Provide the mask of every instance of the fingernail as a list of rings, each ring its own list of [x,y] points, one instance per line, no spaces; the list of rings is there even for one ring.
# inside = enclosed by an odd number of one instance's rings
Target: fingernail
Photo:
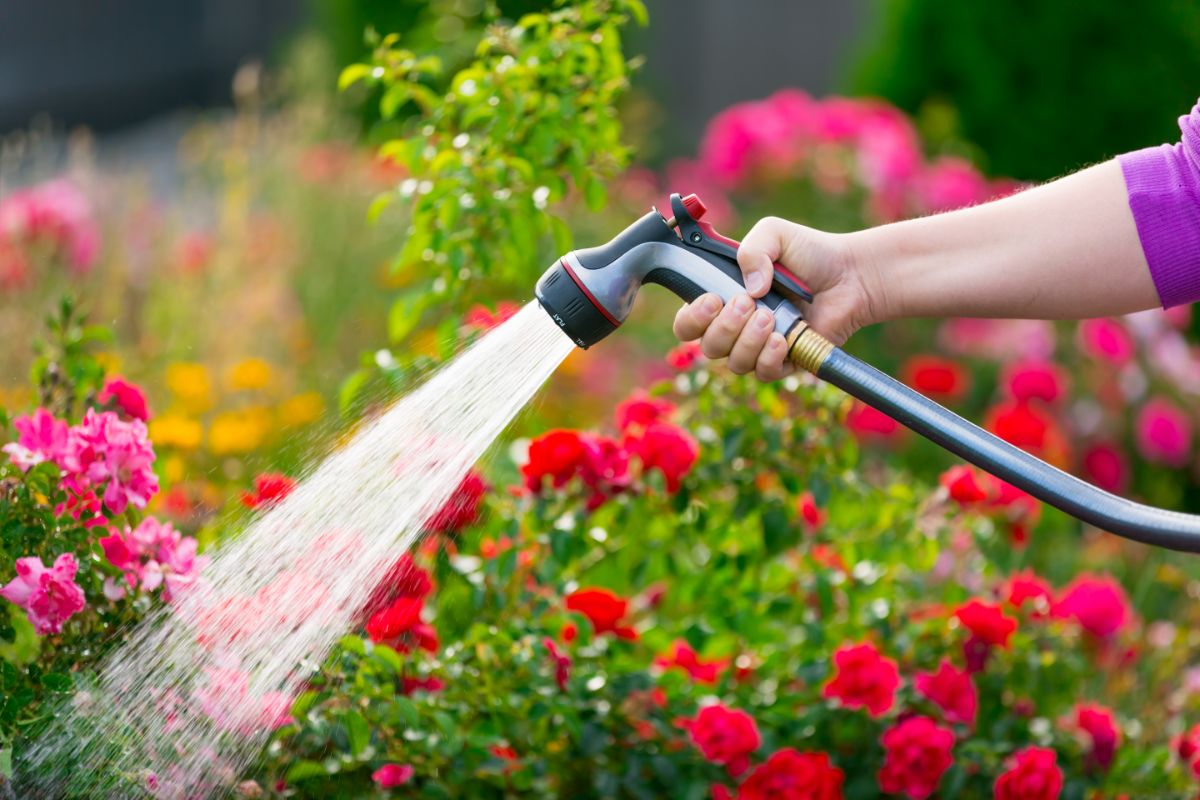
[[[761,309],[755,314],[754,321],[755,326],[759,329],[767,328],[772,323],[772,315],[766,311]]]
[[[764,285],[764,278],[762,274],[757,272],[755,272],[746,277],[746,287],[751,293],[756,295],[765,288]]]
[[[716,295],[708,294],[702,299],[701,304],[702,310],[709,313],[715,313],[719,311],[722,305],[720,299]]]
[[[734,309],[740,313],[748,313],[754,308],[754,301],[747,294],[740,294],[734,298],[733,304]]]

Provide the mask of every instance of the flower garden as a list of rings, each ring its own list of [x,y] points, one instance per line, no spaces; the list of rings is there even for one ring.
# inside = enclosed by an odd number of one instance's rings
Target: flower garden
[[[668,339],[673,300],[651,291],[621,335],[570,357],[543,393],[425,527],[423,542],[362,595],[361,617],[298,694],[263,708],[259,727],[271,738],[248,771],[229,773],[223,791],[242,798],[388,797],[1000,798],[1196,797],[1200,772],[1200,565],[1082,527],[1003,482],[955,462],[884,416],[805,376],[759,385]],[[839,231],[968,205],[1022,189],[1018,182],[980,173],[965,142],[931,146],[910,117],[883,101],[782,91],[716,115],[695,154],[654,169],[637,164],[619,114],[633,65],[621,37],[646,14],[638,0],[587,0],[480,29],[474,55],[438,58],[375,35],[368,59],[341,70],[342,97],[296,91],[270,103],[245,86],[232,117],[200,123],[181,142],[184,187],[170,204],[156,203],[137,182],[73,159],[68,168],[0,197],[0,441],[0,785],[19,792],[22,755],[138,619],[175,603],[203,578],[210,551],[292,490],[315,454],[331,452],[392,400],[531,299],[534,279],[557,253],[603,239],[673,191],[700,192],[719,227],[738,231],[768,213]],[[894,323],[856,335],[849,349],[1016,445],[1109,490],[1172,508],[1200,510],[1197,425],[1200,350],[1187,308],[1075,323],[975,320]],[[344,111],[348,99],[377,106],[379,119],[364,140]],[[129,796],[164,796],[148,773],[124,776]],[[317,52],[295,74],[337,75]],[[223,702],[245,696],[245,676],[230,672]]]

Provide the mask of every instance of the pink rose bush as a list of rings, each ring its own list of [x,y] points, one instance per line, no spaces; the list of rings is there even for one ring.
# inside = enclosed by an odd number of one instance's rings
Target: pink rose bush
[[[40,255],[44,253],[64,264],[73,274],[85,274],[96,261],[100,247],[99,227],[94,218],[89,200],[74,182],[60,178],[15,191],[0,199],[0,289],[20,288],[31,282]]]
[[[64,553],[58,557],[50,568],[46,567],[38,557],[19,558],[15,563],[16,577],[0,590],[0,596],[15,604],[24,610],[38,635],[56,634],[61,632],[65,621],[86,606],[83,590],[74,582],[78,567],[73,553]]]

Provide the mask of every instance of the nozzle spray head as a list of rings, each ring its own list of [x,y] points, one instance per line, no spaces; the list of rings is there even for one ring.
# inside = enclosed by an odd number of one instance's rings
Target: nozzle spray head
[[[586,349],[612,332],[628,317],[639,289],[647,283],[662,285],[689,303],[706,292],[714,292],[727,302],[745,290],[736,256],[739,243],[716,232],[710,224],[701,221],[706,209],[697,196],[672,194],[672,219],[666,219],[654,208],[603,246],[573,251],[559,258],[539,279],[534,293],[542,307],[577,345]],[[802,319],[801,302],[812,302],[812,294],[785,269],[776,264],[773,286],[757,304],[773,312],[776,330],[787,337]]]

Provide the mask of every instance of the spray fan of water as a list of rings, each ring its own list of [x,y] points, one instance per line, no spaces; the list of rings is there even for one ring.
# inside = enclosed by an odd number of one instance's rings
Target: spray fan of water
[[[365,427],[349,443],[314,469],[290,496],[212,552],[202,583],[172,607],[152,612],[102,665],[96,687],[75,697],[18,767],[18,780],[33,797],[129,797],[138,785],[158,797],[185,798],[221,795],[261,749],[273,723],[286,715],[291,699],[339,638],[352,628],[368,594],[419,535],[422,523],[447,501],[458,483],[573,348],[572,343],[533,301]]]

